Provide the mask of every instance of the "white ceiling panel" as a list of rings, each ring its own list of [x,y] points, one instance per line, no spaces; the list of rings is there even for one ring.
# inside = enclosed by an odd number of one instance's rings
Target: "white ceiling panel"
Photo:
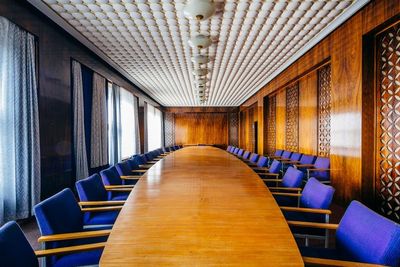
[[[33,4],[126,76],[139,87],[164,106],[238,106],[272,79],[345,20],[362,7],[368,0],[273,0],[215,1],[218,10],[213,17],[204,21],[189,20],[182,15],[186,0],[63,0],[28,0]],[[211,60],[208,64],[207,84],[208,100],[204,103],[200,103],[194,92],[194,76],[192,72],[195,67],[191,60],[192,55],[204,54],[209,56]],[[213,41],[211,47],[200,50],[189,47],[188,40],[198,34],[210,35]]]

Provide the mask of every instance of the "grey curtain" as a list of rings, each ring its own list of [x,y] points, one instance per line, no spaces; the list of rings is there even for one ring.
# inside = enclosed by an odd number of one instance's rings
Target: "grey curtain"
[[[35,41],[34,36],[23,30],[3,17],[0,17],[0,223],[12,220],[25,218],[31,215],[32,207],[40,201],[40,146],[36,68]]]
[[[116,164],[121,160],[120,155],[120,138],[121,134],[119,125],[121,124],[120,97],[120,88],[117,84],[113,84],[109,89],[108,93],[109,101],[108,100],[109,105],[108,110],[109,108],[109,164]]]
[[[90,164],[91,168],[102,166],[108,164],[108,147],[107,124],[107,114],[106,91],[106,82],[105,78],[94,72],[93,79],[93,95],[92,99],[91,130],[91,162]]]
[[[75,174],[76,180],[85,179],[88,175],[88,167],[86,147],[85,136],[84,113],[84,109],[83,88],[81,67],[80,62],[72,61],[73,98],[73,144],[75,164]]]
[[[140,151],[140,136],[139,119],[139,110],[138,99],[135,95],[134,100],[134,108],[135,114],[134,112],[135,119],[134,117],[135,127],[135,135],[136,141],[135,139],[136,148],[135,150],[139,155]]]

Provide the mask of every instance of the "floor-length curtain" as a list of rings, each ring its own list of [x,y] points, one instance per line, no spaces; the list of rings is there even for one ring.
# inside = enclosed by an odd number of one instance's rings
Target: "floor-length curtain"
[[[76,180],[85,179],[89,175],[88,168],[87,155],[86,148],[85,135],[84,112],[83,85],[81,67],[80,63],[76,61],[72,61],[72,65],[73,97],[73,142],[75,165],[75,174]]]
[[[109,163],[114,164],[118,163],[121,159],[120,154],[121,149],[120,146],[120,139],[121,133],[119,128],[121,115],[120,108],[120,88],[118,85],[110,83],[108,89],[108,122],[109,128],[108,132],[109,142]]]
[[[4,18],[0,16],[0,223],[17,219],[25,218],[31,215],[32,208],[40,199],[40,149],[38,104],[36,72],[35,37]]]
[[[139,111],[138,98],[136,97],[134,97],[134,114],[135,132],[135,137],[136,153],[140,153],[141,149],[140,144],[140,136],[139,119]]]
[[[91,162],[90,167],[93,168],[103,166],[108,164],[108,147],[107,124],[107,113],[106,90],[106,82],[105,78],[94,72],[93,77],[93,88],[91,120],[91,154],[90,152]]]

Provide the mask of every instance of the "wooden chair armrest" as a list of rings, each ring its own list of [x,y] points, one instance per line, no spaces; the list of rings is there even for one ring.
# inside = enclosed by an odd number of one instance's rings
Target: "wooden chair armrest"
[[[102,242],[100,243],[94,243],[90,244],[80,245],[65,247],[56,248],[52,249],[40,250],[35,251],[36,256],[39,257],[44,257],[57,255],[64,254],[80,252],[94,250],[104,248],[106,244],[106,242]]]
[[[108,230],[85,231],[81,232],[75,232],[58,234],[42,236],[38,238],[38,242],[45,242],[58,241],[69,240],[78,239],[89,238],[107,236],[111,233],[111,229],[106,229]]]
[[[147,169],[136,169],[131,171],[134,173],[138,173],[136,172],[144,173],[148,171]]]
[[[262,178],[263,181],[268,182],[280,182],[283,180],[281,179],[268,179]]]
[[[101,212],[108,211],[121,210],[123,206],[106,206],[102,207],[96,207],[82,208],[81,206],[81,211],[84,212]]]
[[[290,162],[291,160],[287,158],[282,158],[277,160],[280,160],[278,161],[285,162]]]
[[[267,187],[271,190],[279,190],[294,191],[299,192],[303,189],[302,188],[298,188],[284,187],[283,187]],[[272,178],[271,180],[273,180]]]
[[[112,192],[131,192],[133,188],[109,188],[111,189],[106,189],[107,191]]]
[[[309,222],[299,221],[287,221],[288,225],[291,226],[299,227],[312,228],[322,229],[335,230],[338,228],[338,224],[322,223]]]
[[[128,175],[130,176],[120,176],[121,179],[132,180],[138,180],[143,176],[132,175]]]
[[[311,168],[315,166],[312,164],[295,164],[296,167],[305,168]]]
[[[148,169],[152,167],[152,165],[150,164],[142,164],[144,165],[139,165],[140,168]]]
[[[329,171],[332,169],[326,168],[311,168],[313,169],[308,169],[309,172],[318,171]]]
[[[279,159],[282,157],[280,156],[268,156],[268,158],[273,159]]]
[[[304,208],[294,207],[282,206],[280,207],[282,211],[290,211],[299,212],[312,213],[321,214],[325,214],[329,215],[332,214],[331,210],[324,209],[320,209]]]
[[[291,160],[283,162],[285,164],[298,164],[301,162],[299,161],[294,161]]]
[[[125,203],[125,201],[80,201],[82,202],[78,202],[80,206],[94,206],[111,205],[124,205]]]
[[[134,185],[106,185],[104,186],[106,190],[109,189],[125,188],[128,189],[128,188],[133,189],[134,187]]]
[[[270,168],[262,167],[252,167],[253,170],[259,170],[268,171],[269,169]]]
[[[266,176],[271,176],[278,177],[279,175],[279,173],[259,173],[259,175]],[[276,178],[275,180],[277,180]]]
[[[371,267],[384,266],[382,265],[370,264],[364,263],[347,261],[318,258],[308,257],[303,257],[303,260],[306,266],[321,266],[348,267],[360,267],[364,266],[367,267]]]
[[[299,197],[303,194],[297,193],[291,193],[275,192],[271,192],[273,196],[274,195],[282,196],[295,197]]]

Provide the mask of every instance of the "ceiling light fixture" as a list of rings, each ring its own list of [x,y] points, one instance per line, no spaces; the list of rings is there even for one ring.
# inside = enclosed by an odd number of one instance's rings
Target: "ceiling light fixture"
[[[209,62],[209,60],[208,56],[201,55],[197,55],[193,57],[192,58],[192,62],[196,64],[205,64]]]
[[[207,69],[196,69],[192,72],[193,74],[194,75],[199,76],[203,76],[207,75],[208,71]]]
[[[210,18],[215,12],[216,8],[215,9],[215,5],[212,1],[208,0],[189,0],[184,8],[183,12],[186,18],[190,19],[203,20]]]
[[[189,39],[188,44],[193,48],[197,47],[198,49],[202,49],[206,48],[210,46],[212,42],[210,37],[202,34],[199,34]]]

